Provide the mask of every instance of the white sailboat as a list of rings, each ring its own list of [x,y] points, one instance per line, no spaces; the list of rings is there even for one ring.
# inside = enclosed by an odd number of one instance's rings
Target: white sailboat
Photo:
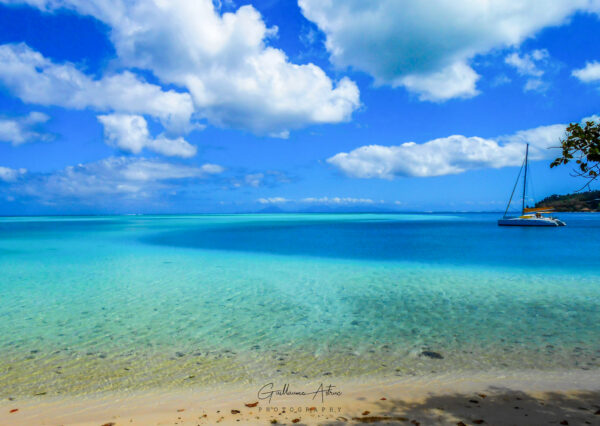
[[[525,204],[527,184],[528,160],[528,156],[529,144],[527,144],[526,149],[525,159],[518,176],[506,209],[504,213],[503,218],[498,220],[498,226],[542,226],[549,227],[565,226],[566,224],[562,221],[551,216],[543,216],[554,211],[552,208],[546,208],[542,207],[538,208],[526,208]],[[506,216],[507,214],[521,174],[524,169],[524,177],[521,215],[517,217]]]

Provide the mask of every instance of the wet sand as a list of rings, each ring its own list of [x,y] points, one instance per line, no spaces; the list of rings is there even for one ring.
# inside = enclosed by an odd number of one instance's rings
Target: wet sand
[[[132,425],[305,424],[334,425],[341,424],[472,425],[477,424],[500,425],[571,425],[600,424],[600,370],[551,372],[525,371],[502,373],[421,376],[392,381],[371,379],[359,381],[338,381],[335,377],[324,378],[322,392],[318,392],[321,382],[290,383],[286,395],[273,394],[271,401],[258,398],[259,391],[266,383],[233,387],[227,386],[176,391],[155,391],[140,393],[109,393],[96,395],[64,397],[33,396],[27,399],[4,397],[0,403],[0,425]],[[281,390],[284,384],[274,381],[273,388],[267,387],[260,393],[264,397],[268,396],[270,390]],[[325,393],[329,384],[335,386],[330,394]]]

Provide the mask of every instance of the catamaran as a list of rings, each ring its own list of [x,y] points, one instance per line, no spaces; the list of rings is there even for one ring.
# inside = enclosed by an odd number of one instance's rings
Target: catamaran
[[[543,216],[554,211],[554,209],[546,207],[532,208],[526,208],[525,202],[526,198],[528,163],[528,159],[529,143],[526,147],[525,159],[517,177],[511,196],[503,216],[503,218],[498,220],[498,226],[549,226],[554,227],[567,225],[564,222],[551,216]],[[524,171],[523,191],[521,215],[517,217],[507,216],[513,197],[519,181],[520,175]]]

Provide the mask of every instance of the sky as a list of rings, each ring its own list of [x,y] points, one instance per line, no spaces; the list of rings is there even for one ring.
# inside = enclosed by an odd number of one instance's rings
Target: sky
[[[568,123],[600,119],[600,0],[488,0],[433,0],[426,2],[391,0],[255,0],[151,0],[0,0],[0,215],[164,213],[227,213],[269,211],[503,211],[522,163],[526,144],[530,144],[529,204],[551,194],[573,192],[586,183],[572,176],[570,166],[549,169]]]

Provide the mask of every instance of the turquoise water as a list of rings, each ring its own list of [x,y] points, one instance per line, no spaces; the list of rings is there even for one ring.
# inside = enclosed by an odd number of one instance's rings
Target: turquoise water
[[[79,394],[99,391],[194,386],[225,383],[259,383],[266,378],[311,379],[330,377],[390,377],[468,371],[532,369],[536,370],[599,369],[600,361],[600,214],[563,214],[568,227],[551,229],[499,228],[492,214],[405,215],[399,214],[285,215],[236,215],[0,218],[0,395]],[[423,356],[423,350],[441,354],[442,360]]]

